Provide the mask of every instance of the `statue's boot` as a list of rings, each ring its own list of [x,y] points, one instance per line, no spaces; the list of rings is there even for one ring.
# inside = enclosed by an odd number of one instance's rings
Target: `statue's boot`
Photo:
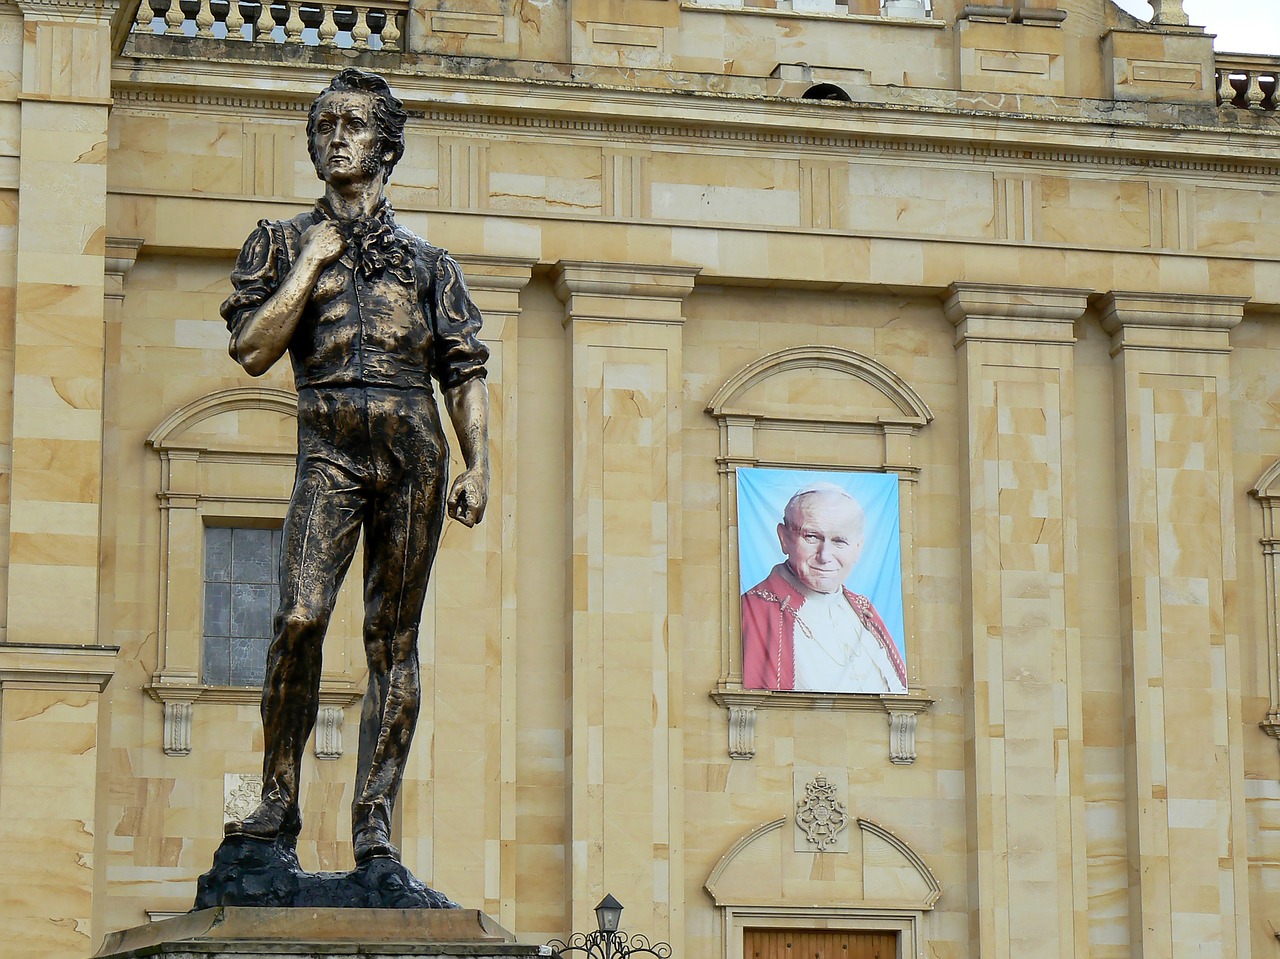
[[[268,841],[273,841],[282,836],[291,839],[296,839],[300,831],[301,823],[300,813],[295,805],[283,803],[274,798],[264,798],[250,814],[242,819],[228,822],[224,825],[225,836],[243,836]]]
[[[390,819],[388,803],[376,800],[371,802],[359,801],[353,804],[353,849],[355,861],[359,865],[376,858],[389,858],[399,861],[400,855],[398,848],[390,841]]]

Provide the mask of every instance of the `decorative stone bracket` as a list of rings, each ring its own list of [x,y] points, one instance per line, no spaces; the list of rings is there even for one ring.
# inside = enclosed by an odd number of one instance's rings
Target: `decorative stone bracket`
[[[1267,718],[1261,721],[1259,725],[1265,733],[1275,739],[1280,740],[1280,710],[1273,710],[1268,713]]]
[[[163,748],[166,755],[177,757],[189,755],[192,750],[192,722],[195,702],[209,703],[252,704],[260,702],[261,691],[253,687],[212,687],[194,683],[178,683],[153,680],[145,689],[150,697],[164,706]],[[343,753],[342,729],[344,709],[362,698],[363,692],[347,682],[324,681],[321,686],[319,714],[315,730],[314,751],[317,759],[338,759]]]
[[[916,760],[916,734],[918,715],[930,707],[935,701],[919,692],[902,695],[891,695],[860,693],[825,693],[740,689],[724,684],[710,693],[714,702],[728,710],[728,754],[731,759],[751,760],[756,753],[755,734],[757,710],[783,708],[887,713],[889,727],[889,759],[896,765],[909,765]]]

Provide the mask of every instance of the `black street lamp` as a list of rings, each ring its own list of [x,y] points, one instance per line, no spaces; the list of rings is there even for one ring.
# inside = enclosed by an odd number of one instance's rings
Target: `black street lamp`
[[[553,940],[548,944],[559,959],[571,959],[571,954],[578,953],[587,959],[625,959],[632,956],[653,956],[659,959],[671,959],[672,947],[666,942],[650,943],[646,936],[639,934],[629,935],[619,930],[620,918],[623,907],[612,895],[607,895],[595,908],[598,930],[585,933],[573,933],[567,941]]]

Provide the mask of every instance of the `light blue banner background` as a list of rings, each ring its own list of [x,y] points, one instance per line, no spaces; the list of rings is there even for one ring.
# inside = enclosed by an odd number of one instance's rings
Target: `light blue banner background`
[[[775,565],[785,560],[776,532],[787,502],[799,490],[819,481],[843,487],[861,506],[865,515],[864,547],[845,585],[852,591],[869,598],[905,658],[901,572],[898,478],[897,474],[751,468],[737,469],[738,528],[740,584],[743,593],[766,578]]]

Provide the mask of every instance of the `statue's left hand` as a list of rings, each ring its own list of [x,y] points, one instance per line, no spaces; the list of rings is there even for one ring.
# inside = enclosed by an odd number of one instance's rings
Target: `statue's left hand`
[[[488,492],[488,478],[484,471],[478,468],[471,468],[462,472],[454,481],[447,502],[447,508],[450,516],[468,527],[473,527],[482,519],[487,504]]]

